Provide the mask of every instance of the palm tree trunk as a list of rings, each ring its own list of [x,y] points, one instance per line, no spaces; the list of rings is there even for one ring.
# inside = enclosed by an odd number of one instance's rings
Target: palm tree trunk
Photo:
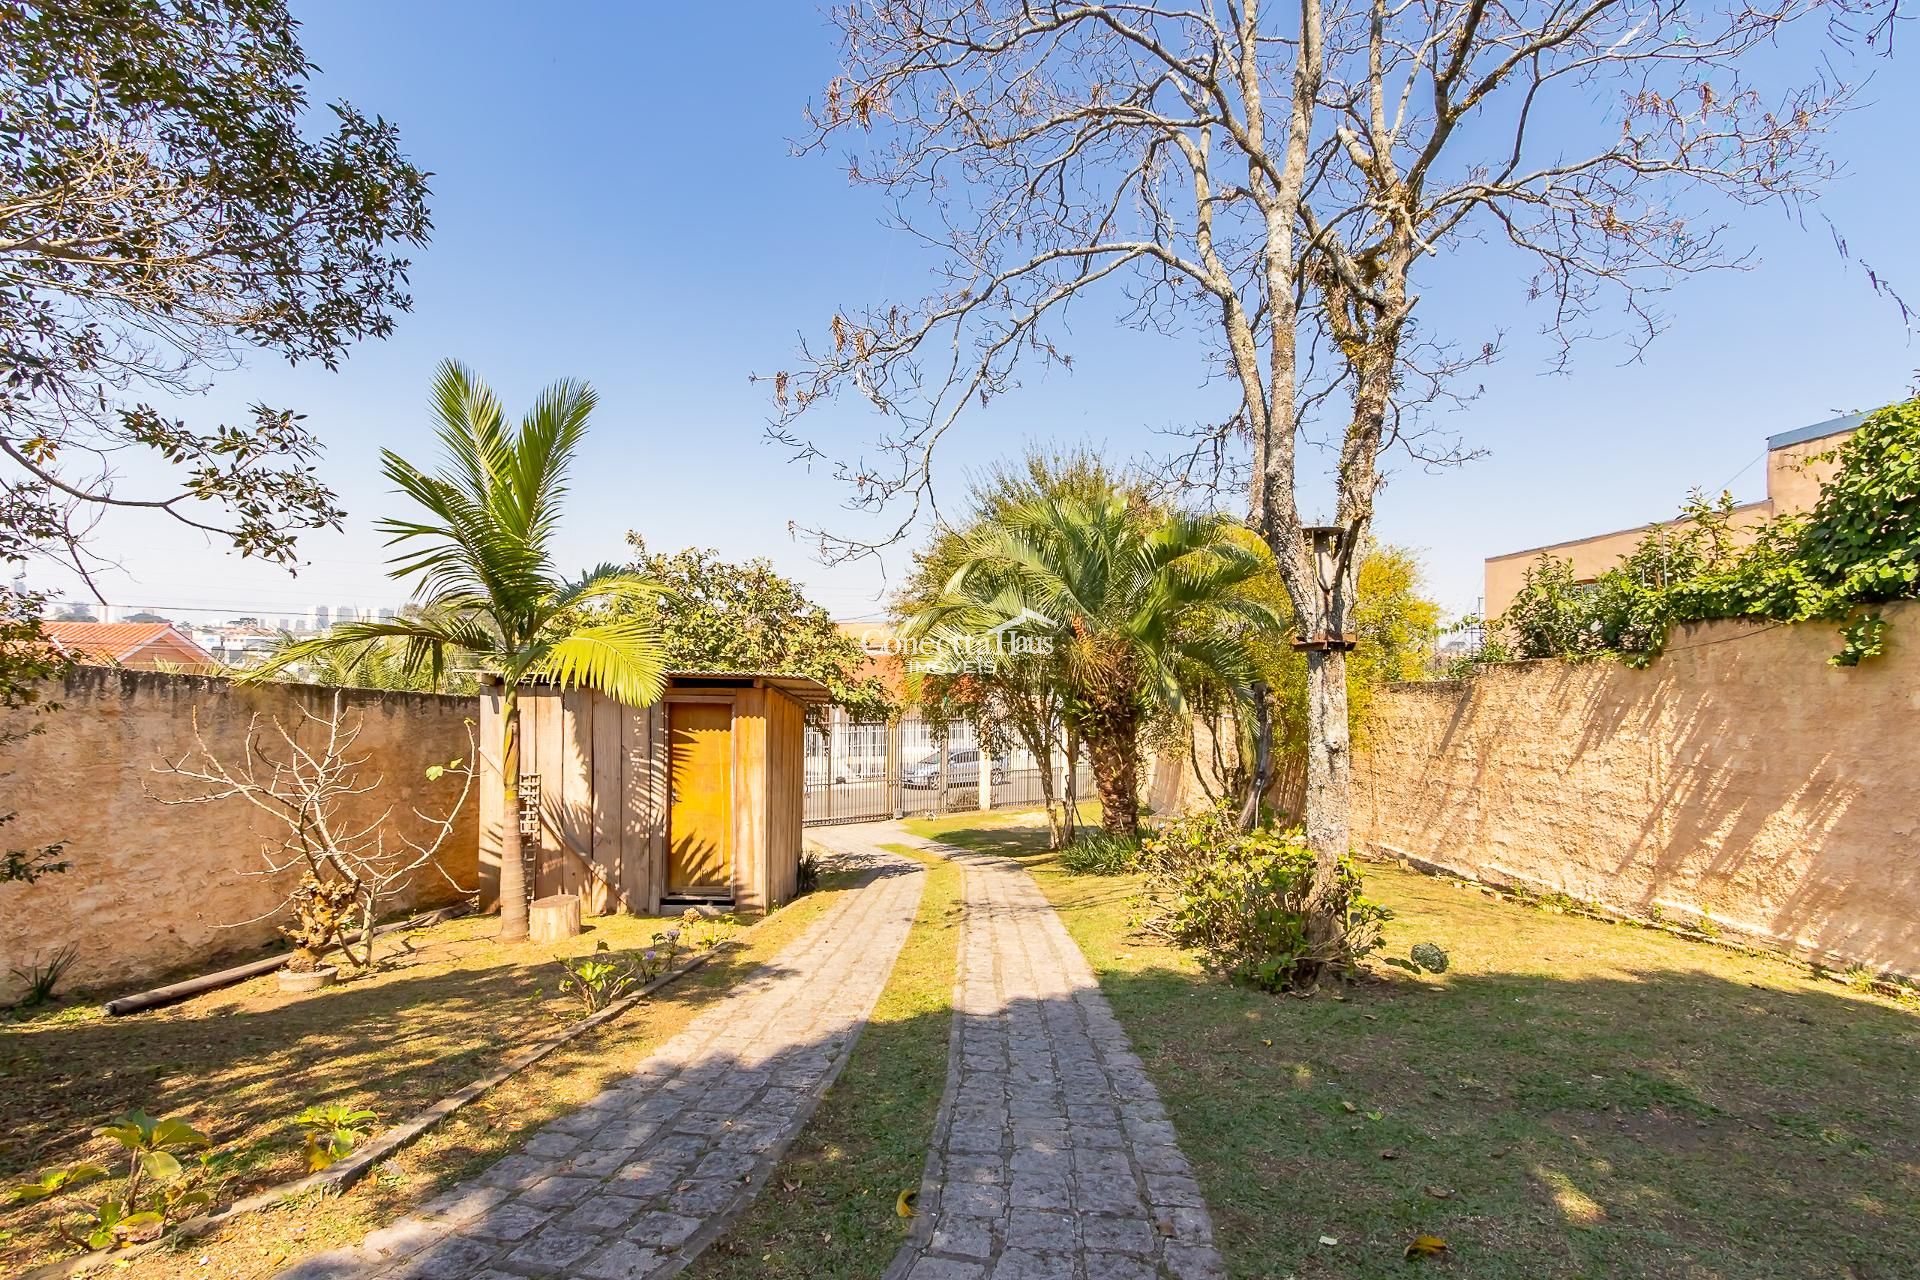
[[[1139,812],[1138,797],[1137,718],[1129,712],[1115,711],[1099,717],[1096,725],[1088,725],[1087,743],[1102,807],[1101,829],[1112,834],[1131,836],[1137,833]]]
[[[501,762],[504,804],[500,882],[501,942],[525,941],[529,935],[527,897],[520,825],[520,746],[517,686],[510,683],[504,696]]]
[[[1063,781],[1062,815],[1059,847],[1064,848],[1075,840],[1079,821],[1078,802],[1078,757],[1080,749],[1080,741],[1077,731],[1071,728],[1064,728],[1065,771]]]

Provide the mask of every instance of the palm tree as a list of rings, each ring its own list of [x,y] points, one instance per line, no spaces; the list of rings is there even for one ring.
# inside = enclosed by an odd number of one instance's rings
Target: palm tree
[[[385,519],[378,526],[400,550],[389,563],[395,579],[415,579],[419,609],[394,620],[344,624],[319,637],[287,647],[249,675],[257,679],[321,655],[400,644],[404,669],[441,679],[450,654],[475,662],[503,677],[501,776],[505,802],[500,876],[501,940],[518,941],[527,937],[527,897],[519,825],[519,685],[529,679],[589,688],[636,707],[657,701],[665,684],[665,658],[657,634],[631,611],[617,608],[654,598],[660,590],[651,580],[617,565],[603,565],[569,581],[554,570],[551,547],[569,467],[597,398],[586,385],[566,380],[546,388],[516,429],[507,424],[499,399],[462,364],[446,360],[435,373],[431,405],[444,456],[442,469],[430,475],[389,450],[383,450],[383,473],[425,513],[416,519]]]
[[[984,616],[1023,617],[1050,634],[1059,660],[1063,715],[1071,732],[1087,744],[1102,805],[1102,826],[1111,833],[1132,834],[1138,827],[1139,732],[1153,714],[1183,710],[1186,689],[1203,677],[1243,691],[1252,681],[1253,665],[1235,620],[1265,628],[1280,625],[1270,608],[1246,589],[1268,565],[1256,539],[1223,518],[1155,510],[1118,484],[1103,494],[1044,495],[1002,510],[973,531],[968,552],[940,597],[913,620],[920,629],[978,628]]]

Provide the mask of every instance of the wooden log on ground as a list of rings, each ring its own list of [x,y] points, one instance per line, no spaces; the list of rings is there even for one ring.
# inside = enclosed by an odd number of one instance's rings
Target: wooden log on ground
[[[576,894],[558,894],[537,899],[529,904],[529,941],[536,943],[551,943],[577,936],[581,931],[581,898]]]

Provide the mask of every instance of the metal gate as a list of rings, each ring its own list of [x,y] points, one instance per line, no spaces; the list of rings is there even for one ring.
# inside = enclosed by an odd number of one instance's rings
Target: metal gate
[[[1038,807],[1043,801],[1043,770],[1050,766],[1023,749],[984,758],[971,725],[962,722],[941,729],[910,713],[896,723],[850,721],[840,708],[830,708],[823,726],[809,727],[806,734],[804,823],[810,825],[882,820],[900,816],[929,816],[982,809],[982,771],[986,774],[987,797],[994,808]],[[1091,774],[1084,758],[1079,763],[1077,793],[1084,797],[1090,793]]]

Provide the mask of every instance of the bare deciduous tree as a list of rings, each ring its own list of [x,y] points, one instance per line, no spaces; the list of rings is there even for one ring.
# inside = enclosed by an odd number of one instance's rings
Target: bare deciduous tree
[[[249,924],[290,911],[339,918],[339,927],[320,931],[332,937],[295,936],[303,951],[316,953],[334,942],[360,968],[374,962],[374,925],[421,871],[431,866],[461,893],[474,892],[451,879],[439,859],[474,780],[473,724],[468,724],[470,748],[466,757],[429,769],[430,778],[458,777],[459,795],[438,817],[414,807],[407,818],[398,819],[391,804],[367,816],[383,778],[363,776],[370,755],[354,751],[364,721],[335,695],[324,713],[302,709],[291,723],[274,716],[253,716],[240,761],[228,763],[209,745],[193,713],[194,750],[153,770],[193,785],[187,794],[154,797],[169,805],[199,805],[239,799],[265,815],[276,835],[262,846],[263,874],[289,887],[272,911],[234,925]],[[346,923],[356,917],[361,928],[358,952],[344,936]]]
[[[879,0],[834,8],[845,66],[811,111],[806,149],[848,148],[852,179],[881,188],[900,227],[941,252],[936,289],[923,300],[833,316],[829,340],[804,344],[796,368],[773,375],[777,437],[807,457],[822,455],[795,419],[850,390],[887,416],[877,462],[837,461],[860,509],[896,511],[900,537],[930,501],[934,453],[962,413],[1010,390],[1029,368],[1071,363],[1062,335],[1069,311],[1117,305],[1125,320],[1154,332],[1200,336],[1211,373],[1228,385],[1190,457],[1240,469],[1251,521],[1272,549],[1310,648],[1307,836],[1321,860],[1315,939],[1328,962],[1342,956],[1334,861],[1348,850],[1349,741],[1341,638],[1351,630],[1356,549],[1365,543],[1388,449],[1440,464],[1464,456],[1421,410],[1458,393],[1458,376],[1498,353],[1495,335],[1452,341],[1417,326],[1419,264],[1490,234],[1529,258],[1550,331],[1563,345],[1607,332],[1615,309],[1636,343],[1660,328],[1654,297],[1675,275],[1741,262],[1711,204],[1802,200],[1828,171],[1819,136],[1849,99],[1801,40],[1829,43],[1819,23],[1864,12],[1842,0],[1723,0],[1709,7],[1654,0],[1193,0]],[[1302,492],[1330,478],[1345,551],[1323,585],[1303,533]],[[1750,52],[1784,40],[1761,82],[1750,79]],[[1318,432],[1329,438],[1331,466],[1320,470],[1301,449]],[[876,548],[821,534],[830,559]]]

